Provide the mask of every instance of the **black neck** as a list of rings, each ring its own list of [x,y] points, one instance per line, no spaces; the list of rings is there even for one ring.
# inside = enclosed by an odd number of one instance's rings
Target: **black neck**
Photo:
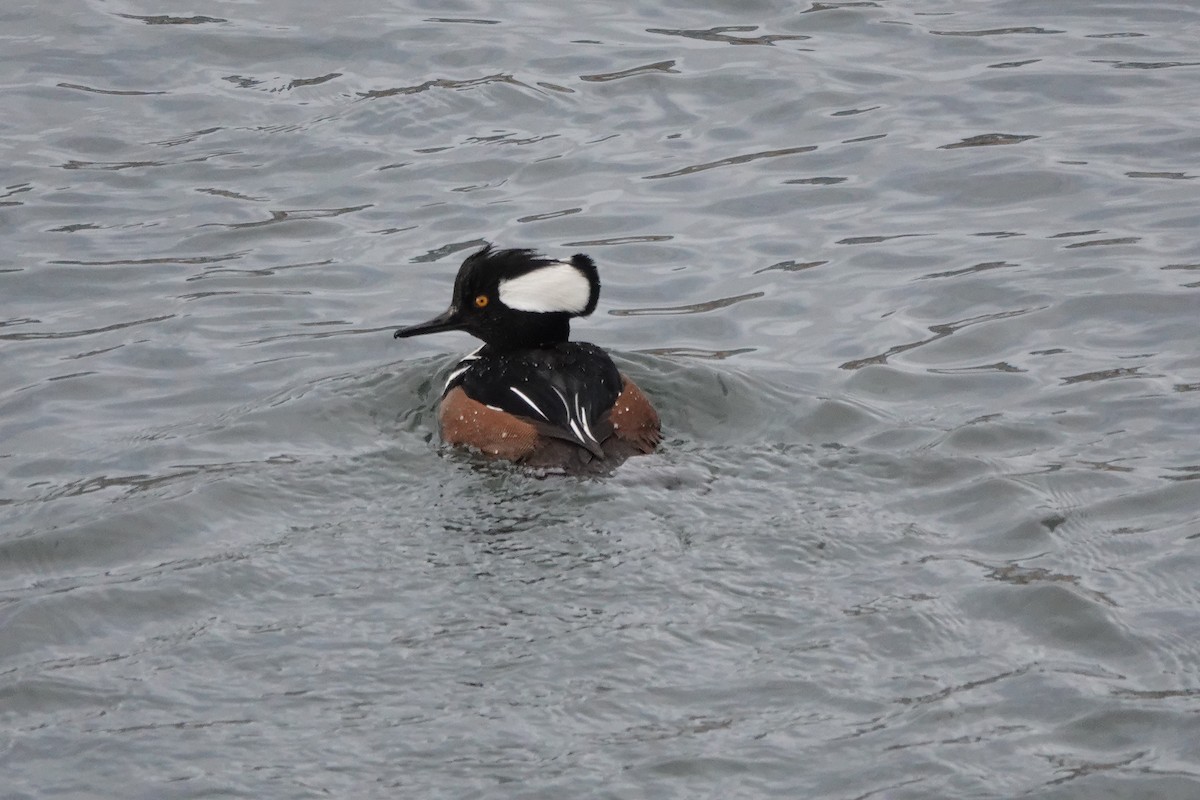
[[[527,348],[545,347],[568,341],[569,337],[569,318],[568,314],[550,313],[542,314],[522,314],[520,318],[505,320],[484,337],[489,349],[494,352]]]

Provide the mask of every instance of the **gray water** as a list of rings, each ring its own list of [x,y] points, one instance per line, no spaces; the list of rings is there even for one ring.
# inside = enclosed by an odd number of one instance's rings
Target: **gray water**
[[[1200,798],[1200,203],[1200,7],[1192,2],[519,2],[207,2],[190,5],[89,1],[6,5],[0,14],[0,787],[3,798],[91,797],[724,798]],[[483,241],[595,257],[605,283],[599,311],[574,332],[609,349],[662,411],[665,446],[602,480],[536,476],[439,447],[432,410],[446,369],[473,343],[461,333],[396,342],[390,330],[443,310],[460,260]]]

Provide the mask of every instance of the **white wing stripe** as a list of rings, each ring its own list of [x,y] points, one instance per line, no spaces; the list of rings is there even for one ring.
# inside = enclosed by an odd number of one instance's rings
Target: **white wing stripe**
[[[590,429],[587,418],[582,409],[580,403],[580,398],[577,393],[574,397],[576,414],[586,434],[588,439],[594,443],[600,444]]]
[[[564,407],[567,419],[572,420],[573,416],[570,405],[565,397],[557,387],[552,387],[560,399]]]
[[[567,399],[557,387],[552,387],[564,406],[569,427],[575,435],[578,441],[582,443],[587,441],[580,430],[575,416]]]
[[[535,411],[539,415],[545,420],[549,421],[548,416],[524,393],[517,388],[510,386],[510,390],[519,397]]]

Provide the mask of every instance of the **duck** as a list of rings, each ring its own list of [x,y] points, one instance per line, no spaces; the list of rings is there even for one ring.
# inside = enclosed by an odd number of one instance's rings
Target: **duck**
[[[593,343],[570,340],[570,320],[589,316],[597,306],[600,290],[599,272],[592,258],[580,253],[559,261],[529,249],[496,249],[489,243],[463,260],[455,279],[449,309],[429,320],[395,330],[394,337],[400,339],[448,331],[463,331],[482,341],[482,346],[457,362],[447,375],[437,409],[440,437],[448,444],[477,451],[490,459],[500,459],[533,468],[578,472],[614,469],[630,457],[654,453],[661,440],[661,418],[643,391],[617,367],[608,353]]]

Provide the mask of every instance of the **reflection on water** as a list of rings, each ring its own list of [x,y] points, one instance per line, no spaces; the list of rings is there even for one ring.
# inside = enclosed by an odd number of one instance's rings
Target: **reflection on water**
[[[744,7],[466,5],[454,8],[218,2],[195,13],[46,4],[7,12],[0,283],[0,687],[6,796],[652,796],[1186,798],[1200,795],[1194,712],[1200,651],[1195,323],[1199,312],[1194,207],[1194,11],[1175,3],[1104,9],[1090,3],[896,6],[868,1]],[[484,242],[595,256],[604,280],[602,312],[573,326],[577,337],[605,345],[662,410],[664,447],[603,480],[533,475],[440,446],[432,406],[466,338],[396,343],[389,334],[399,320],[440,306],[460,259]]]

